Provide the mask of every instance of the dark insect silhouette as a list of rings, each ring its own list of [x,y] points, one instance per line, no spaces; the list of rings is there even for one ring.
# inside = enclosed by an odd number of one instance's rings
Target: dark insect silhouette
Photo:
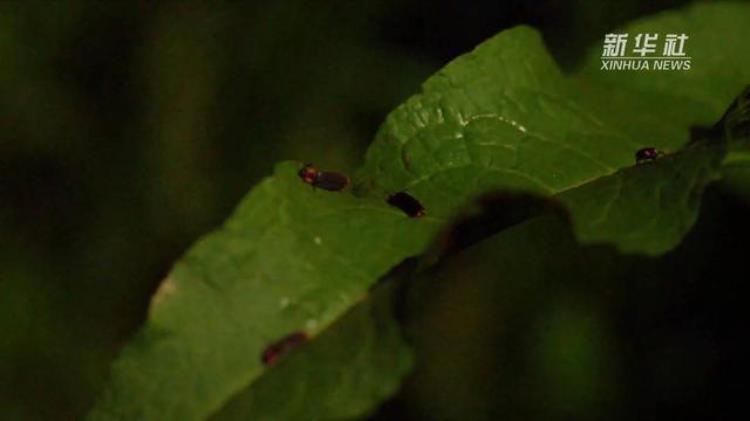
[[[400,209],[410,217],[421,217],[425,215],[425,210],[423,206],[416,198],[405,192],[398,192],[388,197],[387,202],[390,205]]]
[[[662,156],[663,156],[663,153],[657,149],[653,147],[645,147],[638,150],[635,155],[636,161],[637,164],[641,164],[653,161]]]

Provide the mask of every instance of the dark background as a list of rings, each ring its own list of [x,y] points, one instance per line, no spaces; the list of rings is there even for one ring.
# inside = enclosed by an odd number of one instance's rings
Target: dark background
[[[419,89],[420,82],[451,59],[502,29],[526,22],[540,29],[553,55],[566,70],[573,71],[587,47],[600,45],[604,32],[637,16],[681,5],[684,1],[454,1],[378,0],[365,2],[308,0],[236,4],[214,3],[0,3],[0,419],[76,419],[85,413],[104,384],[110,362],[143,321],[150,295],[172,264],[197,237],[217,226],[246,192],[280,160],[295,159],[347,171],[357,167],[378,126],[389,110]],[[663,417],[707,419],[738,406],[740,380],[734,369],[741,357],[737,344],[740,334],[739,272],[748,237],[747,206],[730,193],[713,188],[699,224],[683,246],[658,262],[634,260],[618,264],[643,268],[616,282],[616,298],[606,316],[559,316],[561,332],[589,332],[579,353],[565,354],[571,343],[551,341],[539,364],[582,366],[602,353],[623,355],[617,377],[604,370],[600,383],[575,383],[592,370],[559,374],[572,382],[562,382],[538,396],[528,383],[521,398],[508,400],[508,389],[518,381],[511,375],[500,389],[476,379],[498,371],[494,361],[464,357],[480,350],[491,357],[494,347],[462,332],[476,314],[434,310],[444,342],[424,340],[420,352],[437,355],[431,375],[416,374],[399,396],[379,411],[378,419],[459,417],[464,419],[501,418],[502,413],[531,415],[530,408],[548,402],[536,418],[595,418],[604,412],[650,419]],[[459,291],[450,295],[454,307],[473,308],[477,297]],[[607,351],[591,351],[590,342],[610,344]],[[596,289],[584,300],[599,301],[605,292]],[[665,281],[648,283],[644,270]],[[492,361],[483,367],[470,366],[469,361]],[[479,318],[491,325],[495,322],[485,313]],[[532,302],[523,314],[535,314]]]

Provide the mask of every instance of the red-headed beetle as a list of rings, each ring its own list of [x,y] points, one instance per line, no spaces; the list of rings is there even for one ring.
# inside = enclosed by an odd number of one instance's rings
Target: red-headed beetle
[[[306,164],[298,173],[299,177],[306,183],[311,185],[315,188],[319,188],[330,191],[339,191],[345,189],[350,183],[350,179],[345,175],[337,172],[319,171],[313,164]]]

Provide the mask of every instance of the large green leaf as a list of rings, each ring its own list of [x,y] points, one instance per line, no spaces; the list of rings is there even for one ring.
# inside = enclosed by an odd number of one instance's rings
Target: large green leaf
[[[258,379],[264,373],[274,373],[261,363],[261,354],[265,348],[289,333],[303,331],[314,338],[349,309],[362,301],[371,285],[404,257],[420,253],[439,224],[433,218],[411,219],[381,200],[356,198],[352,195],[313,189],[298,179],[298,164],[284,163],[277,167],[276,174],[255,188],[222,228],[198,242],[175,266],[153,298],[146,327],[114,365],[113,381],[108,392],[92,414],[92,418],[151,419],[200,419],[214,412],[231,396]],[[381,373],[386,376],[398,376],[398,370]]]
[[[544,48],[538,34],[530,28],[518,27],[483,43],[473,52],[457,59],[425,82],[422,93],[411,98],[389,115],[367,155],[367,161],[362,173],[367,183],[376,185],[388,191],[406,190],[422,200],[430,214],[445,217],[453,214],[466,200],[484,191],[495,189],[523,190],[552,195],[614,173],[619,169],[633,164],[633,153],[643,145],[600,123],[594,115],[572,100],[567,83]]]
[[[625,251],[658,255],[677,244],[696,218],[702,187],[717,176],[725,142],[698,141],[682,151],[643,165],[635,165],[633,155],[640,147],[653,146],[674,150],[687,141],[688,125],[713,122],[728,103],[731,86],[744,84],[745,73],[737,72],[712,96],[712,86],[695,86],[696,116],[660,122],[653,130],[665,136],[640,137],[651,128],[651,109],[642,107],[639,95],[629,93],[616,103],[618,112],[635,116],[632,128],[606,112],[602,83],[593,77],[572,84],[559,72],[534,29],[520,27],[501,33],[450,64],[426,82],[422,91],[389,115],[367,155],[366,163],[356,179],[355,193],[314,191],[295,175],[301,164],[281,163],[273,175],[255,187],[223,226],[197,243],[175,266],[154,296],[145,327],[114,364],[111,383],[92,413],[91,419],[202,419],[216,412],[233,396],[239,396],[222,415],[304,419],[354,417],[363,414],[394,390],[406,368],[407,350],[399,344],[393,318],[363,309],[350,310],[367,301],[369,288],[402,259],[422,253],[431,240],[472,197],[492,190],[532,192],[561,202],[570,215],[579,241],[609,243]],[[266,347],[289,333],[305,331],[314,343],[302,346],[274,367],[264,367],[260,357]],[[406,190],[426,205],[427,217],[412,219],[384,203],[386,193]],[[716,11],[713,26],[719,35],[740,30],[742,19],[726,20]],[[647,97],[666,98],[651,85],[641,87]],[[750,16],[748,7],[730,6],[732,16]],[[354,371],[366,373],[361,387],[351,387]],[[714,67],[715,55],[692,54]],[[355,327],[377,326],[360,338]],[[740,42],[734,48],[749,48]],[[583,82],[590,90],[578,89]]]

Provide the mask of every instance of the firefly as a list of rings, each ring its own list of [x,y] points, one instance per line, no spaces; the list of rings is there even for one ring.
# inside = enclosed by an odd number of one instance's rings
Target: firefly
[[[261,359],[265,365],[272,365],[294,348],[308,341],[309,338],[306,332],[296,332],[286,336],[266,347],[262,354]]]
[[[653,161],[659,157],[663,156],[663,153],[657,149],[653,147],[645,147],[638,150],[635,155],[636,161],[637,164],[641,164]]]
[[[315,187],[330,191],[338,191],[342,190],[348,186],[350,182],[349,178],[345,175],[337,172],[319,171],[313,164],[306,164],[298,173],[299,177],[306,183],[312,185],[314,189]]]
[[[425,215],[425,210],[423,206],[416,198],[405,192],[398,192],[388,197],[387,202],[390,205],[400,209],[410,217],[421,217]]]

